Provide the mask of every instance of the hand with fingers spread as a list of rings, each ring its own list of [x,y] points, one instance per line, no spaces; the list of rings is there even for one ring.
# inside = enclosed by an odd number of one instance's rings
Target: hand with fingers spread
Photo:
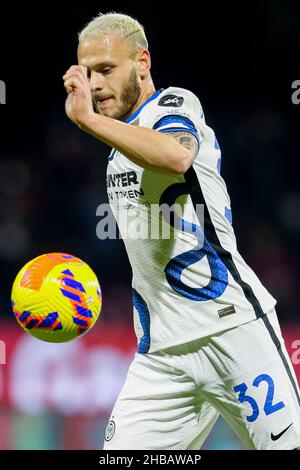
[[[89,80],[87,76],[87,68],[80,65],[73,65],[68,70],[63,77],[64,82],[64,86],[68,94],[65,105],[66,113],[70,120],[80,127],[84,125],[88,118],[94,114]]]

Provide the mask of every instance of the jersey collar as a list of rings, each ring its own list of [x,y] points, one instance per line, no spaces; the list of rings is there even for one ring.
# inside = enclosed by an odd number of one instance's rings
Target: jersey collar
[[[139,114],[144,107],[150,102],[153,100],[161,93],[162,89],[160,89],[158,90],[148,98],[148,100],[143,103],[131,116],[124,121],[125,123],[129,123],[133,121]]]

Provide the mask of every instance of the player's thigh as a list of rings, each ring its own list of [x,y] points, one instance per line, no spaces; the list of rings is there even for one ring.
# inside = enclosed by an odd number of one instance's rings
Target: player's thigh
[[[123,449],[137,449],[158,450],[181,449],[199,449],[217,418],[218,413],[211,405],[203,403],[197,394],[194,381],[187,376],[184,371],[171,367],[159,358],[152,355],[146,355],[136,354],[128,372],[127,378],[114,407],[106,430],[104,445],[104,450]]]
[[[227,351],[227,357],[222,363],[216,360],[215,364],[224,372],[218,372],[219,379],[216,386],[220,390],[215,390],[213,394],[209,394],[209,400],[218,410],[236,432],[246,447],[251,449],[292,449],[300,446],[300,421],[299,390],[293,369],[282,338],[275,311],[263,320],[254,321],[230,331],[216,339],[215,348]]]

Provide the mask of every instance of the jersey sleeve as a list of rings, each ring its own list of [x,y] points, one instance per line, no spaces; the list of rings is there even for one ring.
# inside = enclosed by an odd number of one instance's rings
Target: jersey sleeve
[[[151,113],[148,118],[148,126],[162,133],[187,132],[193,135],[197,140],[199,146],[201,142],[201,132],[203,113],[201,105],[197,97],[191,92],[187,90],[179,88],[169,88],[161,93],[158,98],[152,106]]]

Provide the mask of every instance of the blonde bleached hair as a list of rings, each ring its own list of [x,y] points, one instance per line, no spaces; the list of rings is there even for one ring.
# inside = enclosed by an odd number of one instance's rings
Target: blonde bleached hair
[[[148,42],[142,25],[135,19],[128,15],[112,12],[103,14],[101,13],[93,19],[79,32],[78,36],[79,42],[91,39],[96,39],[103,34],[112,33],[118,33],[122,37],[130,41],[135,50],[141,49],[148,49]]]

